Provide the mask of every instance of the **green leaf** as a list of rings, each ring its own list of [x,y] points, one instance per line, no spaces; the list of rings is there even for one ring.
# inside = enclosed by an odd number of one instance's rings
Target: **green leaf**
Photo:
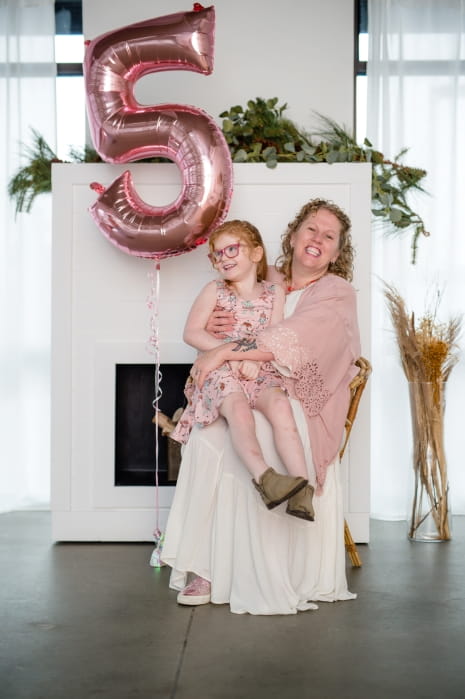
[[[338,161],[339,155],[338,151],[332,150],[327,153],[326,157],[326,161],[330,164],[332,164]]]
[[[384,158],[383,154],[378,151],[372,151],[372,161],[376,164],[380,164],[384,162]]]
[[[390,207],[393,202],[393,198],[391,194],[389,193],[381,192],[379,196],[380,201],[384,204],[384,205]]]
[[[235,154],[233,158],[234,162],[246,162],[248,158],[247,152],[243,149],[239,149]]]
[[[302,150],[308,155],[314,155],[316,151],[316,148],[304,142],[303,144],[302,142]]]
[[[263,157],[267,160],[271,157],[275,157],[277,153],[276,147],[272,146],[274,147],[268,147],[264,149],[262,153]]]
[[[227,118],[223,120],[223,124],[222,126],[223,132],[228,133],[232,131],[234,127],[234,125],[232,121],[229,119]]]
[[[293,142],[288,142],[284,144],[284,149],[288,152],[295,153],[295,146]]]
[[[396,224],[400,222],[402,218],[403,214],[401,210],[400,209],[392,208],[389,214],[390,221]]]

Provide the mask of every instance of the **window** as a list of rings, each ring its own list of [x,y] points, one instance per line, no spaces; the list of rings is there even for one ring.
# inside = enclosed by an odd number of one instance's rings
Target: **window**
[[[366,116],[367,94],[367,76],[368,44],[368,0],[355,0],[355,30],[356,34],[354,43],[355,49],[354,73],[355,77],[355,135],[357,143],[362,144],[366,135]]]
[[[82,149],[85,144],[85,126],[86,122],[85,107],[85,94],[82,64],[84,53],[84,38],[82,32],[82,0],[61,0],[55,2],[55,58],[57,65],[56,94],[57,138],[57,156],[61,159],[68,159],[70,148]]]

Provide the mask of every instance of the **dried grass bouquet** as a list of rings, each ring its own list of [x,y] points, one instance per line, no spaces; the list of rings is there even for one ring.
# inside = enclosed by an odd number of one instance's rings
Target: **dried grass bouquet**
[[[451,371],[459,359],[457,341],[461,330],[462,316],[456,317],[444,323],[437,322],[437,314],[440,298],[439,294],[434,308],[428,311],[416,322],[414,312],[408,313],[404,300],[393,286],[385,284],[384,293],[390,313],[398,344],[402,366],[409,385],[413,438],[413,465],[415,476],[415,485],[409,529],[409,538],[427,540],[447,540],[451,538],[449,516],[447,464],[444,449],[444,390]]]

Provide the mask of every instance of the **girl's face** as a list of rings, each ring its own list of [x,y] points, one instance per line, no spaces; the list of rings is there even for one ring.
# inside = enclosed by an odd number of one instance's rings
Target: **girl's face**
[[[223,279],[230,281],[240,281],[250,274],[256,274],[257,269],[257,265],[263,254],[262,247],[257,247],[252,249],[234,233],[223,233],[218,236],[213,245],[213,250],[209,256],[212,263]]]
[[[335,262],[339,254],[341,224],[339,220],[332,212],[322,208],[308,216],[291,236],[291,244],[293,248],[293,260],[292,265],[302,273],[304,270],[316,275],[325,273],[330,263]]]

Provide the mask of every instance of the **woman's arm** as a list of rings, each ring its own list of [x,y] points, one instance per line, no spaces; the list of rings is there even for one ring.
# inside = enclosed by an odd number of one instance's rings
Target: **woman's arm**
[[[197,358],[191,370],[191,374],[197,385],[201,388],[208,373],[217,368],[227,361],[235,361],[245,359],[257,361],[271,361],[274,357],[272,353],[258,349],[254,339],[243,339],[233,342],[224,343],[204,352],[201,356]]]
[[[190,311],[184,328],[183,339],[185,342],[199,351],[205,351],[216,347],[222,344],[221,340],[214,337],[206,330],[208,320],[216,305],[217,299],[216,281],[211,281],[204,287],[195,300]]]

